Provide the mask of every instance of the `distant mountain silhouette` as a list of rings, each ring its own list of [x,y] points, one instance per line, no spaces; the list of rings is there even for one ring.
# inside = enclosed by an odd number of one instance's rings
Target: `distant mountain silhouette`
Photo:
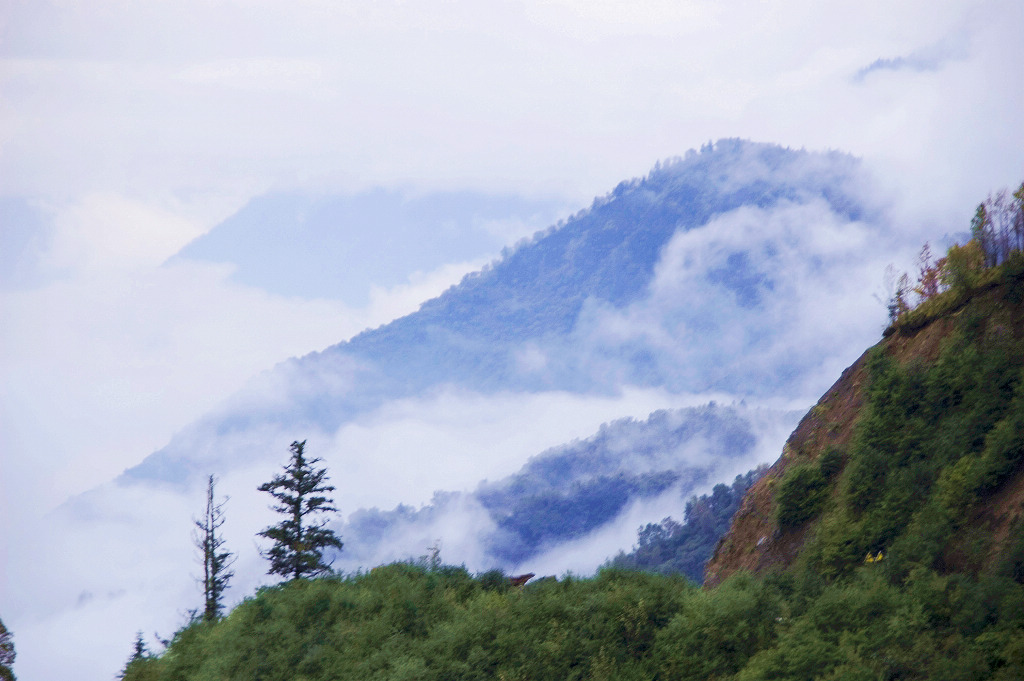
[[[752,362],[745,354],[774,349],[786,319],[800,314],[787,259],[803,245],[792,235],[752,231],[747,243],[715,243],[692,272],[686,295],[656,297],[659,268],[674,238],[734,215],[750,222],[769,219],[779,211],[806,211],[790,220],[826,219],[839,224],[865,220],[870,211],[858,198],[859,161],[843,153],[812,153],[739,140],[724,140],[657,166],[647,177],[624,182],[589,208],[509,249],[497,260],[421,306],[418,311],[319,352],[282,363],[264,381],[280,388],[270,395],[242,396],[243,408],[225,408],[207,418],[175,443],[128,472],[129,477],[182,478],[201,471],[188,464],[197,447],[205,461],[230,465],[222,448],[204,446],[206,439],[272,426],[328,431],[395,398],[414,396],[443,385],[480,392],[561,390],[573,392],[614,393],[626,385],[665,387],[673,391],[728,390],[745,394],[770,395],[801,380],[820,360],[821,350],[773,350],[778,356]],[[820,276],[823,285],[829,274],[820,254],[808,253],[803,276]],[[702,354],[689,361],[678,356],[679,349]],[[809,241],[817,225],[799,225]],[[636,320],[659,327],[651,333]]]
[[[491,565],[523,566],[539,552],[579,538],[614,521],[631,502],[653,498],[671,492],[681,510],[685,499],[722,478],[728,478],[739,462],[750,461],[758,442],[758,434],[767,422],[787,431],[795,424],[801,412],[767,411],[711,404],[697,408],[657,411],[645,420],[623,419],[603,425],[595,435],[537,454],[515,474],[497,481],[481,483],[473,492],[436,492],[432,502],[418,509],[404,505],[385,511],[375,508],[356,511],[338,531],[348,539],[347,550],[336,558],[341,566],[371,565],[402,558],[409,546],[426,546],[455,515],[477,514],[482,517],[474,526],[481,528],[477,540]],[[713,537],[690,576],[697,579],[718,537]]]
[[[723,140],[656,166],[647,177],[624,182],[585,210],[505,250],[499,258],[406,316],[321,351],[285,361],[258,378],[220,409],[176,435],[168,445],[122,475],[121,483],[150,480],[190,487],[210,474],[271,461],[278,453],[275,442],[310,437],[328,446],[317,452],[327,463],[360,453],[329,451],[338,431],[398,402],[425,404],[445,393],[481,400],[538,393],[614,398],[625,390],[654,389],[670,394],[726,394],[734,398],[804,398],[829,362],[842,361],[872,339],[861,320],[822,319],[844,285],[847,295],[864,296],[864,282],[837,280],[834,271],[853,272],[892,238],[874,207],[858,160],[840,153],[812,153],[739,140]],[[654,414],[648,423],[613,426],[617,440],[608,450],[601,435],[542,454],[509,479],[480,485],[476,491],[440,491],[422,508],[350,509],[348,524],[338,526],[347,540],[342,563],[390,559],[394,545],[415,553],[437,538],[422,534],[461,514],[480,523],[457,531],[471,537],[477,559],[510,566],[624,520],[626,509],[674,494],[681,501],[758,464],[752,442],[778,433],[791,414],[781,409],[754,419],[749,410],[718,410]],[[698,437],[665,426],[665,419],[711,430]],[[396,461],[417,456],[415,444],[396,454]]]
[[[232,280],[286,296],[339,299],[356,306],[366,305],[372,286],[388,287],[405,283],[412,272],[429,272],[452,262],[471,262],[496,252],[505,244],[503,233],[509,230],[521,234],[522,225],[546,224],[559,214],[555,201],[528,200],[513,196],[491,195],[465,191],[413,195],[400,191],[377,188],[353,195],[315,195],[293,192],[271,192],[252,199],[239,211],[187,245],[171,259],[230,263],[233,267]]]
[[[659,165],[646,178],[624,182],[588,209],[507,251],[501,259],[420,307],[419,311],[324,351],[323,356],[343,354],[373,365],[376,380],[392,385],[395,390],[416,390],[441,382],[457,381],[479,390],[564,388],[585,390],[601,387],[587,367],[553,366],[541,374],[522,371],[515,351],[531,341],[563,351],[587,304],[622,308],[645,297],[663,250],[675,233],[702,226],[714,217],[745,206],[769,210],[783,202],[802,203],[822,198],[834,213],[850,221],[862,219],[864,210],[847,186],[858,170],[858,161],[844,154],[815,154],[737,140],[724,140],[697,153]],[[749,255],[739,250],[727,258],[728,266],[707,272],[711,283],[733,291],[742,305],[756,304],[762,286],[772,287]],[[642,357],[636,357],[626,381],[660,385],[668,378],[645,373]],[[317,362],[315,354],[304,361]]]

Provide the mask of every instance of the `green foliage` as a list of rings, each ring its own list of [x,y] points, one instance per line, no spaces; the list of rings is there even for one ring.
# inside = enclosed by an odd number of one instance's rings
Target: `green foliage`
[[[133,651],[119,677],[123,679],[130,679],[134,681],[158,681],[160,674],[159,664],[154,656],[150,654],[145,645],[142,635],[139,631],[133,644]]]
[[[785,528],[797,527],[817,515],[822,509],[828,498],[828,483],[819,466],[806,463],[793,466],[788,470],[781,481],[777,495],[777,516],[780,527]]]
[[[487,589],[485,577],[473,578],[463,568],[399,563],[351,577],[295,580],[259,592],[217,623],[194,622],[180,632],[156,663],[161,679],[441,679],[527,678],[532,679],[651,678],[656,668],[656,635],[677,613],[692,589],[683,579],[608,569],[591,579],[544,580],[528,589]],[[140,679],[133,670],[125,679]]]
[[[776,636],[775,621],[781,610],[778,602],[764,585],[746,575],[740,574],[725,581],[715,592],[703,591],[694,593],[685,602],[682,610],[658,635],[661,657],[661,670],[665,678],[699,680],[719,677],[736,673],[760,649],[772,643]]]
[[[829,447],[821,456],[818,463],[821,474],[826,480],[831,481],[835,479],[842,471],[845,465],[845,456],[842,450],[835,447]]]
[[[494,569],[483,573],[478,577],[481,588],[487,591],[505,592],[511,588],[511,583],[510,579],[503,570],[498,569]]]
[[[15,681],[15,676],[11,667],[16,657],[16,653],[13,641],[13,636],[0,619],[0,678],[4,681]]]
[[[978,577],[942,574],[925,567],[916,567],[898,584],[877,566],[860,565],[848,579],[827,584],[812,572],[796,572],[761,580],[739,573],[714,589],[698,590],[679,577],[605,568],[591,579],[545,579],[522,590],[485,588],[493,572],[474,578],[461,567],[398,563],[350,577],[295,580],[262,590],[217,623],[196,620],[177,633],[164,655],[131,661],[125,672],[125,681],[163,681],[427,679],[432,680],[695,679],[1009,679],[1024,664],[1024,585],[1012,578],[1024,549],[1016,549],[1004,572]]]
[[[895,291],[888,305],[890,325],[886,330],[887,335],[898,329],[912,331],[943,315],[951,313],[963,306],[974,294],[1002,283],[1007,283],[1006,299],[1014,305],[1024,302],[1024,183],[1011,195],[1002,190],[979,205],[971,222],[971,238],[967,243],[952,245],[945,256],[932,263],[929,244],[925,244],[919,258],[919,276],[917,286],[912,289],[917,295],[916,305],[909,298],[909,275],[903,274],[897,281],[895,268],[889,266],[886,276],[889,288]]]
[[[887,551],[890,559],[884,569],[900,580],[915,566],[935,567],[949,549],[967,566],[983,545],[965,539],[954,548],[949,542],[971,510],[1018,468],[1024,457],[1024,383],[1021,371],[1024,347],[1005,330],[1007,310],[975,301],[957,316],[957,328],[943,342],[937,358],[932,363],[916,360],[902,364],[880,348],[868,357],[869,384],[866,389],[867,403],[849,447],[849,458],[837,485],[838,495],[834,510],[827,512],[804,558],[805,564],[832,579],[849,574],[869,552]]]
[[[291,443],[292,459],[285,469],[285,473],[262,485],[257,489],[270,493],[279,503],[272,508],[286,517],[278,525],[267,528],[257,534],[274,542],[265,555],[271,562],[268,574],[278,574],[295,579],[327,573],[330,569],[329,562],[324,562],[323,550],[327,548],[342,549],[342,543],[332,530],[326,527],[327,520],[315,520],[316,514],[337,511],[331,498],[323,495],[335,490],[333,486],[326,484],[326,469],[314,469],[320,459],[307,460],[304,455],[305,441]]]
[[[621,552],[606,564],[610,567],[645,570],[667,574],[682,573],[695,583],[703,581],[704,568],[720,538],[727,532],[729,525],[747,490],[755,482],[767,472],[767,466],[761,466],[735,478],[731,485],[719,484],[714,487],[711,494],[691,498],[685,506],[685,523],[680,523],[668,517],[658,523],[650,523],[639,529],[637,546],[630,554]]]
[[[1024,585],[1024,522],[1018,520],[1008,540],[1006,549],[997,567],[997,573],[1018,583]]]

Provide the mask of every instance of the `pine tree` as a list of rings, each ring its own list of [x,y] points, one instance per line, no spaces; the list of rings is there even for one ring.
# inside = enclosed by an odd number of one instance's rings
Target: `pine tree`
[[[337,512],[332,499],[324,495],[335,490],[333,486],[325,484],[327,479],[327,469],[313,469],[319,458],[307,460],[304,455],[305,441],[291,443],[292,458],[282,474],[257,489],[270,493],[279,503],[270,508],[286,516],[278,525],[269,527],[257,534],[274,542],[273,547],[261,554],[272,563],[267,574],[277,574],[294,579],[323,574],[330,570],[330,564],[323,561],[323,549],[331,547],[341,549],[343,544],[333,531],[326,527],[327,519],[313,520],[314,514]]]
[[[998,264],[998,253],[996,248],[991,219],[985,202],[977,207],[975,215],[972,219],[971,224],[972,239],[978,243],[983,254],[983,267],[991,267]]]
[[[229,569],[235,560],[231,552],[223,549],[225,542],[220,530],[224,523],[223,507],[227,499],[217,504],[214,493],[216,479],[211,474],[208,479],[206,510],[202,520],[194,520],[197,529],[192,540],[201,553],[204,571],[202,580],[204,595],[203,620],[208,622],[217,620],[221,615],[223,608],[223,595],[233,574]]]
[[[135,678],[138,674],[139,668],[152,659],[152,657],[145,645],[141,631],[139,631],[133,644],[133,652],[126,663],[118,678],[123,679],[130,677]]]

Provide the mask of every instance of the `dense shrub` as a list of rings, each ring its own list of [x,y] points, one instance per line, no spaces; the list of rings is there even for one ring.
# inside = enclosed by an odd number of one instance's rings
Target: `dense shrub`
[[[845,456],[842,450],[835,447],[829,447],[821,456],[819,460],[819,469],[826,480],[830,481],[836,478],[843,469],[845,462]]]
[[[849,577],[828,583],[816,572],[799,570],[763,580],[738,573],[714,589],[697,590],[683,578],[608,568],[592,578],[547,579],[525,589],[484,589],[484,575],[473,579],[464,569],[396,564],[344,579],[299,580],[261,591],[217,623],[194,622],[179,632],[163,655],[127,667],[125,681],[194,681],[412,679],[444,681],[606,679],[902,679],[1012,679],[1024,666],[1024,536],[1019,527],[999,571],[977,577],[965,574],[943,575],[924,565],[911,566],[900,580],[893,580],[885,562],[854,567]]]
[[[795,527],[818,515],[828,497],[828,483],[820,468],[814,465],[805,463],[791,467],[785,474],[779,486],[777,497],[778,506],[777,510],[779,526],[785,528]]]
[[[713,592],[704,591],[695,593],[685,602],[682,611],[658,635],[661,670],[665,678],[694,681],[712,678],[719,678],[738,672],[757,651],[773,642],[776,636],[776,619],[781,611],[779,602],[764,584],[741,573],[729,579]]]

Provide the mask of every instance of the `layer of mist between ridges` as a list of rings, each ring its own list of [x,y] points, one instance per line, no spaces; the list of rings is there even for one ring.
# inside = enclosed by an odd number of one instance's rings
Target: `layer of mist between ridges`
[[[129,478],[192,479],[211,467],[234,466],[231,447],[210,444],[265,429],[328,433],[392,401],[452,386],[488,394],[503,391],[566,391],[576,394],[615,395],[625,384],[689,393],[722,390],[739,395],[775,396],[799,391],[837,351],[836,334],[852,348],[861,345],[836,327],[825,333],[810,327],[826,286],[865,290],[854,274],[847,282],[834,282],[830,269],[861,261],[888,238],[873,209],[860,198],[866,182],[857,159],[838,153],[812,153],[736,140],[724,140],[658,166],[645,178],[625,182],[587,209],[506,251],[501,258],[422,306],[419,311],[317,353],[284,362],[126,474]],[[836,240],[850,242],[838,249],[828,243]]]
[[[458,542],[476,544],[469,561],[477,566],[515,567],[544,551],[585,536],[620,519],[626,508],[637,501],[650,500],[668,493],[666,504],[679,518],[685,514],[684,499],[757,464],[759,442],[766,436],[765,423],[774,424],[777,431],[790,429],[801,413],[710,404],[701,407],[656,411],[647,420],[623,419],[603,425],[595,435],[544,452],[530,459],[519,472],[494,482],[483,481],[473,492],[437,491],[430,503],[418,508],[402,504],[390,510],[359,509],[337,528],[346,540],[346,550],[336,557],[342,566],[371,565],[386,559],[417,558],[432,540],[446,547],[452,536],[442,536],[456,515],[479,514],[480,520],[467,524],[480,532],[477,537],[461,537]],[[421,545],[395,546],[396,539],[414,541],[417,536]],[[447,552],[447,559],[465,561],[467,556]],[[622,547],[608,546],[606,556]],[[463,517],[460,528],[468,526]]]

